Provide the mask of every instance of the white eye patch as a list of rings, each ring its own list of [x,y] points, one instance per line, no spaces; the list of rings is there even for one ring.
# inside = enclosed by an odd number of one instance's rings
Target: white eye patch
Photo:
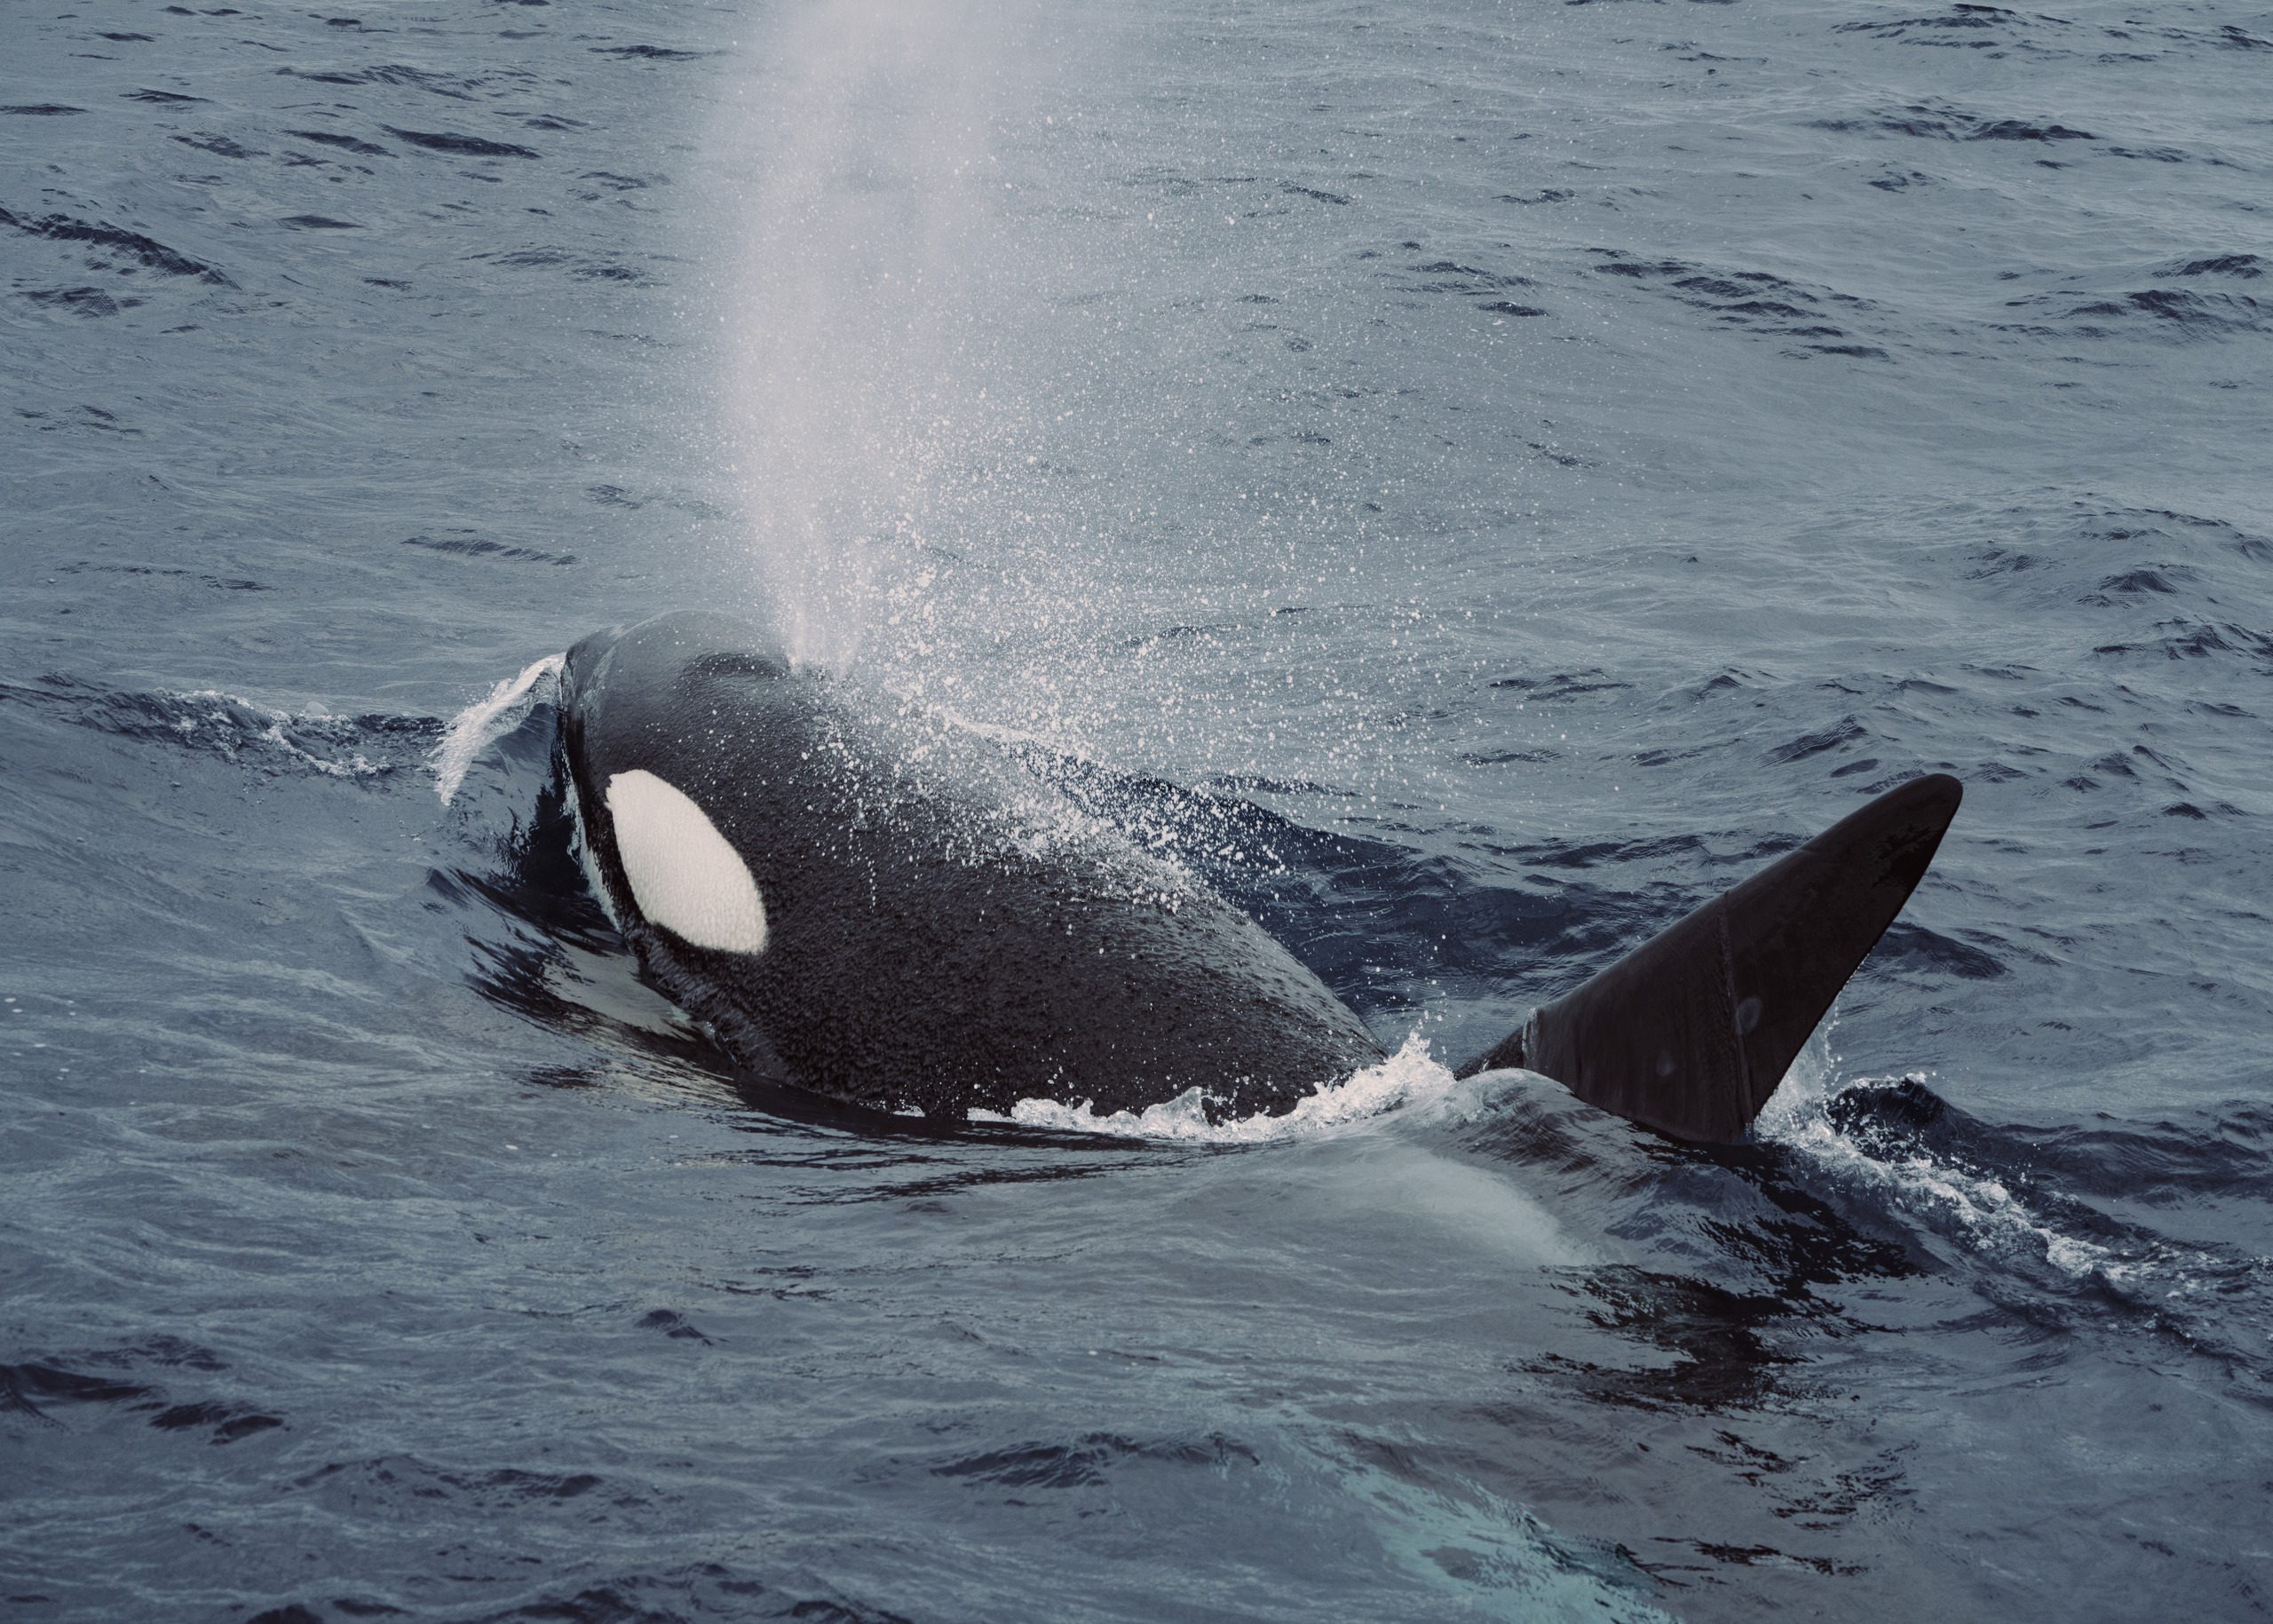
[[[638,908],[645,918],[698,947],[756,955],[766,947],[767,926],[761,894],[745,862],[696,803],[667,781],[642,769],[611,775],[606,794],[619,858]]]

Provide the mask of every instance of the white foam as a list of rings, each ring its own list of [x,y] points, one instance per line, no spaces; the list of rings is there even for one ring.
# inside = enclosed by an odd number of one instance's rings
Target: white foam
[[[1461,1089],[1450,1070],[1430,1056],[1429,1042],[1415,1033],[1394,1055],[1340,1081],[1323,1085],[1288,1113],[1211,1122],[1204,1111],[1205,1091],[1198,1088],[1143,1110],[1098,1113],[1089,1100],[1075,1105],[1047,1098],[1024,1098],[1005,1113],[974,1108],[967,1112],[968,1120],[1130,1137],[1232,1144],[1248,1144],[1319,1137],[1409,1105],[1449,1103]]]
[[[2079,1279],[2096,1275],[2117,1280],[2136,1271],[2106,1247],[2062,1232],[2032,1212],[2001,1180],[1921,1154],[1886,1160],[1874,1156],[1831,1122],[1825,1110],[1837,1064],[1826,1037],[1819,1036],[1804,1049],[1755,1124],[1759,1136],[1797,1150],[1834,1173],[1875,1187],[1898,1204],[1927,1211],[1952,1224],[1960,1238],[1979,1250],[1992,1251],[2016,1246],[2040,1253],[2054,1267]],[[1913,1072],[1905,1080],[1923,1086],[1925,1073]]]
[[[438,796],[446,806],[451,802],[475,759],[492,741],[521,719],[539,683],[557,676],[565,664],[565,654],[554,654],[532,663],[513,678],[499,681],[484,699],[463,709],[450,723],[432,755]]]
[[[293,729],[318,733],[352,731],[352,727],[318,705],[302,712],[281,710],[217,689],[186,691],[159,690],[161,696],[192,708],[192,714],[174,718],[170,725],[186,740],[198,741],[208,729],[221,736],[214,741],[226,758],[236,760],[240,745],[256,743],[272,745],[289,758],[328,776],[348,780],[377,776],[389,771],[389,763],[374,763],[359,751],[338,760],[316,754],[293,735]]]
[[[616,853],[635,902],[644,916],[696,947],[756,955],[766,947],[767,923],[761,894],[745,862],[699,805],[678,788],[652,772],[637,769],[612,775],[605,793],[615,838]]]

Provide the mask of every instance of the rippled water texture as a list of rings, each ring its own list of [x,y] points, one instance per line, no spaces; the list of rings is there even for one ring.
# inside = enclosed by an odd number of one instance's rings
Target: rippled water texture
[[[369,3],[350,12],[86,0],[0,14],[0,875],[6,1176],[0,1182],[0,1608],[12,1620],[1354,1619],[2257,1618],[2273,1610],[2273,862],[2272,440],[2273,15],[2212,0],[2095,0],[2053,13],[1928,2],[1194,6]],[[725,1058],[642,980],[580,881],[551,773],[550,656],[597,625],[691,604],[773,614],[801,652],[968,724],[1248,907],[1405,1055],[1278,1127],[1036,1105],[1009,1123],[901,1123],[737,1088]],[[1933,768],[1969,787],[1936,867],[1743,1147],[1683,1150],[1593,1113],[1527,1074],[1447,1075],[1546,997],[1888,784]]]

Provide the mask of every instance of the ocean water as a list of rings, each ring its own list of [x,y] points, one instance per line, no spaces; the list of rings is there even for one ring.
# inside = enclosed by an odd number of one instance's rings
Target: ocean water
[[[2131,1618],[2273,1613],[2273,12],[2206,0],[2091,0],[2053,12],[1927,0],[1136,6],[382,0],[314,9],[79,0],[0,14],[0,1608],[11,1620]],[[901,1122],[754,1089],[640,976],[580,881],[551,780],[550,657],[593,628],[691,604],[772,616],[805,657],[987,730],[1241,902],[1363,1015],[1397,1058],[1275,1123],[1034,1102],[1003,1122]],[[1951,770],[1968,797],[1933,871],[1743,1146],[1675,1147],[1511,1072],[1454,1084],[1447,1069],[1654,929],[1893,782]]]

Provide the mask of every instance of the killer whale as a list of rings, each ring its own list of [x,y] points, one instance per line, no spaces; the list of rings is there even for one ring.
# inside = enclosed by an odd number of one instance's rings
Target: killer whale
[[[1222,1118],[1278,1112],[1385,1056],[1360,1019],[1257,925],[1188,874],[1091,819],[989,741],[826,674],[794,669],[780,644],[755,625],[726,615],[684,611],[584,638],[564,656],[558,752],[588,877],[652,979],[711,1030],[751,1075],[885,1111],[953,1117],[1042,1097],[1134,1111],[1199,1089]],[[1900,785],[1673,925],[1531,1018],[1461,1073],[1518,1064],[1556,1079],[1589,1102],[1675,1138],[1724,1142],[1742,1136],[1823,1014],[1922,877],[1962,796],[1956,780],[1936,773]]]

